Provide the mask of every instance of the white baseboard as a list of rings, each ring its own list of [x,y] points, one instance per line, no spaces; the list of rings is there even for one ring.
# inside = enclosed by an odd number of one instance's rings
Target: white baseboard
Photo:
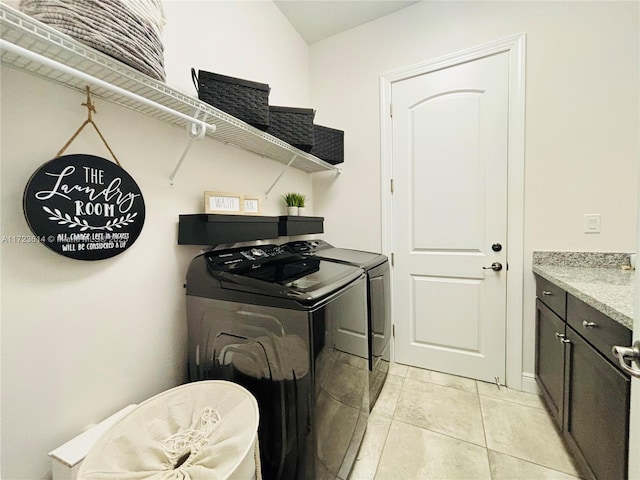
[[[522,391],[535,394],[540,395],[540,392],[537,384],[535,380],[535,375],[527,372],[522,372]]]

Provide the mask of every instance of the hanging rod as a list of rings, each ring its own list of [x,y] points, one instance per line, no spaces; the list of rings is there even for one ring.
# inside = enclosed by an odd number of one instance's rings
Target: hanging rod
[[[14,44],[3,39],[0,39],[0,49],[10,51],[18,55],[67,74],[109,90],[123,96],[174,116],[208,130],[212,133],[216,131],[216,125],[211,125],[148,99],[85,73],[66,65]]]

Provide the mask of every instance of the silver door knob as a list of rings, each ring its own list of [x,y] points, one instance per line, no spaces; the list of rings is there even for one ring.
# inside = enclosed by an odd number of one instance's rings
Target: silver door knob
[[[498,271],[502,270],[503,267],[501,263],[499,262],[493,262],[491,266],[487,267],[482,267],[482,268],[487,270],[490,269],[494,271]]]
[[[632,376],[640,378],[640,340],[634,343],[632,347],[613,346],[612,351],[613,355],[617,357],[622,368]],[[633,365],[635,362],[636,366]]]

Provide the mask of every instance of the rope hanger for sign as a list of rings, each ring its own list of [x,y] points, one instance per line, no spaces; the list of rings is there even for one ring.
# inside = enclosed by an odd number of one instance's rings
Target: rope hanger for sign
[[[97,125],[92,118],[92,113],[97,113],[95,106],[91,99],[90,86],[85,86],[87,97],[86,103],[82,103],[81,105],[86,107],[88,111],[88,117],[77,130],[56,155],[56,158],[60,157],[64,152],[77,137],[84,128],[90,123],[96,131],[118,166],[122,167],[119,161],[99,129]]]

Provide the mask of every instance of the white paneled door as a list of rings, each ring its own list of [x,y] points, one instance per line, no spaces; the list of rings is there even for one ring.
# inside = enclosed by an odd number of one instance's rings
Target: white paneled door
[[[391,92],[392,110],[392,172],[394,187],[392,202],[394,267],[393,296],[395,328],[395,358],[397,362],[487,381],[505,381],[505,350],[507,271],[507,191],[509,88],[509,53],[501,52],[449,66],[393,83]]]

